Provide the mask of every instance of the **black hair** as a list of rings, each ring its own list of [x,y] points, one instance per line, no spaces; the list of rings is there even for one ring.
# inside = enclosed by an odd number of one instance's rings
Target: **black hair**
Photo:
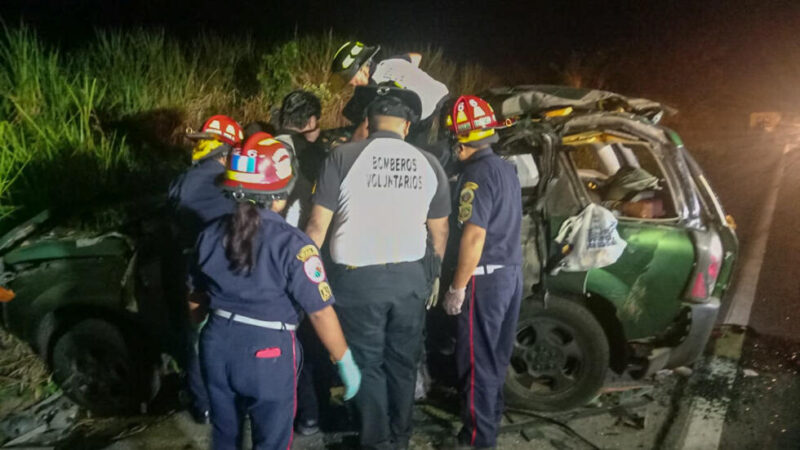
[[[270,124],[263,121],[254,121],[249,123],[244,127],[243,131],[244,137],[245,142],[249,137],[258,132],[266,132],[273,135],[277,133],[273,125]]]
[[[321,103],[317,96],[308,91],[300,89],[291,92],[284,97],[279,114],[279,124],[280,128],[285,128],[289,127],[299,129],[304,128],[312,117],[321,118]]]
[[[272,199],[258,196],[245,195],[237,200],[237,204],[233,214],[229,217],[224,244],[225,254],[230,263],[231,270],[237,274],[250,274],[254,264],[254,249],[261,224],[259,209],[271,207]]]
[[[388,116],[397,117],[411,122],[414,116],[413,112],[403,101],[396,97],[389,95],[379,97],[369,104],[366,109],[366,114],[369,121],[369,128],[370,132],[376,131],[375,127],[378,122],[377,116]]]

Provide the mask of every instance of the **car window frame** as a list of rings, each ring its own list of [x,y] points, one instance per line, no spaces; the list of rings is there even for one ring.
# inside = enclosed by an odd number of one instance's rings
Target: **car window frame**
[[[644,222],[658,224],[677,224],[682,223],[685,219],[682,214],[682,207],[677,198],[671,178],[659,156],[651,148],[653,144],[644,140],[640,140],[641,144],[645,146],[657,164],[666,183],[676,215],[671,217],[661,218],[640,218],[614,214],[619,221],[628,222]],[[570,149],[576,148],[574,146],[566,145],[560,145],[559,151],[564,154],[566,160],[571,173],[571,178],[575,188],[580,194],[580,198],[585,202],[584,207],[593,202],[585,186],[581,181],[573,160],[568,154]]]

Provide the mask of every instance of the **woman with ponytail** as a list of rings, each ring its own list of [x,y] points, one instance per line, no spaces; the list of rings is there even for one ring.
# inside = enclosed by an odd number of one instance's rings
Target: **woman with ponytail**
[[[291,151],[267,133],[257,133],[249,138],[241,150],[234,150],[230,156],[221,185],[237,203],[233,213],[212,223],[201,233],[197,243],[197,261],[193,276],[196,286],[208,295],[210,314],[200,340],[200,358],[211,404],[213,449],[239,449],[242,443],[242,426],[246,413],[251,418],[253,449],[282,449],[291,447],[293,422],[296,409],[296,383],[302,355],[295,333],[300,308],[306,312],[313,327],[336,364],[345,387],[345,401],[353,398],[359,389],[361,376],[348,348],[332,305],[334,300],[317,247],[304,233],[286,223],[279,213],[285,208],[287,195],[293,187],[295,174]]]

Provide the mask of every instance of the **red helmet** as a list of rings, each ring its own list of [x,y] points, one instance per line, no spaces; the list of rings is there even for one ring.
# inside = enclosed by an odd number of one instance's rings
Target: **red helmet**
[[[452,112],[447,118],[446,123],[456,135],[459,142],[464,143],[473,142],[484,139],[495,134],[495,129],[498,125],[493,109],[489,103],[479,97],[473,96],[461,96],[455,101]]]
[[[224,115],[214,115],[207,120],[203,126],[200,132],[187,134],[187,137],[191,139],[215,139],[228,144],[234,147],[238,147],[241,143],[243,139],[243,132],[241,127],[236,121],[229,117]]]
[[[228,158],[227,169],[221,187],[225,190],[233,192],[241,196],[245,193],[269,195],[286,194],[290,191],[295,181],[294,163],[292,153],[286,145],[264,132],[258,132],[249,137],[241,149],[234,148]]]

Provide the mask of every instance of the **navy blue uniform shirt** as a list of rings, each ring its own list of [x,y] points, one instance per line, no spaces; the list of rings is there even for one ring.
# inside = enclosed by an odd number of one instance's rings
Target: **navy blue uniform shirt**
[[[193,269],[196,286],[209,295],[211,309],[222,309],[229,312],[261,320],[282,322],[290,324],[298,324],[298,307],[310,314],[334,303],[334,301],[318,249],[304,233],[286,223],[284,219],[271,210],[260,209],[261,224],[253,242],[254,264],[250,273],[233,273],[223,243],[226,235],[230,216],[225,216],[210,224],[200,235],[197,242],[197,264]]]
[[[171,184],[169,188],[169,200],[176,212],[182,235],[189,246],[193,245],[197,234],[210,222],[224,215],[232,213],[235,204],[233,200],[225,196],[223,192],[216,184],[217,178],[225,172],[225,167],[214,158],[208,158],[193,166],[177,177]]]
[[[486,230],[485,242],[479,265],[495,264],[500,265],[522,265],[522,256],[520,230],[521,226],[521,190],[515,167],[495,154],[490,146],[476,152],[466,161],[459,183],[457,192],[458,212],[458,222],[461,227],[466,223],[471,223]]]

